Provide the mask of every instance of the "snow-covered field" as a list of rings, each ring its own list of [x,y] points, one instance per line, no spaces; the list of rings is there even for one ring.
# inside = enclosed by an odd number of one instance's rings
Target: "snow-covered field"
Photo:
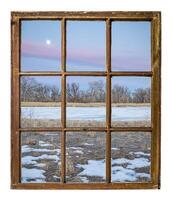
[[[60,162],[60,149],[52,149],[52,150],[45,148],[33,148],[23,144],[22,149],[22,153],[42,152],[41,156],[28,156],[30,155],[23,156],[21,160],[22,164],[22,182],[46,182],[45,168],[47,168],[45,160],[50,161],[50,160],[57,164],[61,163]],[[150,167],[150,163],[149,159],[150,155],[149,153],[139,152],[129,152],[135,155],[135,159],[119,158],[115,159],[111,159],[112,169],[111,167],[112,175],[112,182],[123,182],[138,181],[139,178],[145,178],[150,180],[150,174],[143,172],[136,172],[135,169],[139,169],[147,167]],[[76,175],[80,180],[80,181],[85,183],[89,182],[89,177],[98,177],[105,181],[105,165],[106,167],[105,158],[100,160],[90,160],[85,164],[78,164],[74,167],[77,169],[78,168],[80,172]],[[71,150],[77,158],[83,154],[84,154],[84,149],[80,147],[72,147],[67,150]],[[113,148],[112,151],[119,151],[119,148]],[[58,176],[53,175],[54,180]],[[87,144],[84,145],[88,146]]]
[[[149,106],[145,106],[135,107],[130,106],[126,107],[112,107],[112,120],[115,121],[135,121],[146,120],[150,120],[151,114],[151,110]],[[104,107],[68,107],[67,110],[67,119],[72,120],[88,120],[105,121],[106,115],[106,108]],[[21,112],[21,114],[22,118],[43,119],[60,119],[61,117],[61,108],[59,107],[22,107]]]
[[[59,171],[57,168],[60,164],[60,148],[54,148],[50,141],[45,142],[40,140],[36,146],[32,145],[22,145],[21,149],[22,155],[21,161],[22,167],[21,173],[22,177],[22,181],[23,183],[32,182],[45,182],[49,179],[53,182],[59,181],[60,177],[59,176]],[[49,174],[47,174],[47,170],[50,170]],[[55,165],[56,169],[53,169]]]
[[[135,171],[136,167],[138,169],[140,168],[149,167],[150,165],[149,159],[140,157],[141,158],[136,158],[132,160],[126,159],[125,158],[113,159],[111,160],[112,166],[111,170],[112,182],[125,182],[138,181],[139,178],[143,178],[150,179],[150,174],[148,173],[143,173],[145,172],[140,173]],[[76,166],[83,169],[83,171],[77,175],[81,177],[81,180],[86,180],[83,182],[89,182],[88,178],[86,177],[95,176],[102,177],[105,181],[105,160],[88,160],[88,164],[84,164],[84,165],[79,164]],[[120,166],[123,165],[124,165],[125,163],[126,167]]]
[[[66,182],[104,182],[106,178],[106,163],[105,159],[106,143],[106,134],[103,132],[79,132],[75,133],[71,132],[66,132]],[[111,172],[112,182],[135,182],[150,181],[150,158],[151,136],[149,133],[142,132],[120,133],[114,132],[111,137]],[[21,178],[22,182],[60,182],[61,157],[60,152],[60,133],[57,133],[48,132],[43,134],[37,133],[22,133],[21,145],[21,151],[22,155],[21,160],[22,168],[21,173],[22,177]],[[40,117],[40,112],[35,110],[35,116]],[[138,114],[142,110],[136,106]],[[54,109],[50,109],[54,116]],[[77,112],[75,116],[79,116]]]

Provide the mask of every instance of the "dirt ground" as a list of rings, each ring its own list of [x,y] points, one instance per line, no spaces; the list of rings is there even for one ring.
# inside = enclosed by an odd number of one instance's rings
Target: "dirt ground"
[[[61,126],[61,122],[60,120],[48,119],[34,119],[22,118],[21,121],[21,127],[56,127],[60,127]],[[67,124],[66,122],[67,127],[106,127],[106,123],[105,121],[87,120],[67,120]],[[112,127],[150,127],[152,122],[144,120],[146,121],[112,121]]]
[[[106,137],[105,133],[97,132],[67,132],[66,135],[66,178],[67,182],[85,182],[85,178],[89,182],[100,182],[105,181],[104,177],[95,175],[82,175],[84,168],[88,164],[89,160],[100,161],[105,159],[106,141]],[[22,152],[22,160],[30,156],[35,159],[41,157],[37,161],[38,165],[25,163],[21,165],[23,168],[32,169],[39,169],[44,170],[45,182],[59,182],[60,180],[61,163],[60,156],[60,133],[31,133],[22,133],[21,141],[22,149],[26,148],[26,150]],[[111,145],[112,149],[111,158],[114,159],[127,159],[132,160],[136,158],[147,158],[150,162],[150,156],[151,140],[150,133],[140,132],[113,132],[111,135]],[[136,168],[134,172],[150,174],[150,167],[146,167]],[[139,181],[148,181],[148,178],[141,177],[136,180]],[[118,165],[119,166],[126,168],[126,162]],[[59,160],[53,160],[51,156],[57,156]],[[133,154],[136,152],[141,152],[144,154],[142,155]],[[46,155],[45,154],[51,157],[44,158],[40,156]],[[28,180],[28,182],[36,181],[33,178]],[[32,151],[27,151],[26,152],[27,148],[32,149]],[[58,153],[54,150],[58,149]],[[49,150],[47,153],[47,149]]]

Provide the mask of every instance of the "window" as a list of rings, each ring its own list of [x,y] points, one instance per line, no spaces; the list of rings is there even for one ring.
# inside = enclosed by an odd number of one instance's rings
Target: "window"
[[[12,12],[12,131],[11,141],[12,147],[12,188],[40,189],[105,189],[160,188],[160,182],[160,58],[160,32],[161,28],[159,12]]]

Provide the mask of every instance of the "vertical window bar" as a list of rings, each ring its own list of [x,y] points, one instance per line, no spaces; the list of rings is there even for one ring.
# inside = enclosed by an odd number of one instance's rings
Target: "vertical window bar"
[[[160,77],[161,73],[160,68],[161,63],[160,56],[161,47],[160,40],[160,22],[160,14],[158,13],[153,18],[151,23],[152,29],[151,27],[152,36],[151,41],[152,39],[152,50],[151,48],[152,59],[151,63],[152,63],[153,76],[152,77],[152,97],[151,101],[152,111],[152,140],[151,161],[151,165],[152,163],[151,170],[151,175],[153,184],[158,186],[159,189],[160,185],[160,131],[161,127],[160,120],[161,111],[160,104],[161,106],[160,92],[161,88]]]
[[[20,60],[20,22],[18,18],[13,18],[12,25],[12,72],[12,83],[13,87],[12,92],[12,120],[12,136],[11,140],[12,142],[12,162],[13,166],[12,171],[11,177],[12,175],[12,181],[14,184],[18,184],[20,181],[20,170],[21,172],[20,165],[20,138],[19,134],[20,114],[20,107],[19,103],[20,101],[19,96],[20,84],[19,80],[20,80],[19,76]]]
[[[111,179],[111,134],[110,130],[111,124],[111,78],[110,74],[111,70],[111,22],[109,18],[106,21],[106,69],[107,73],[106,82],[106,92],[107,90],[106,99],[106,124],[107,128],[106,137],[106,182],[109,183],[110,183]]]
[[[61,22],[62,41],[61,46],[61,61],[62,71],[61,84],[62,88],[61,97],[61,123],[62,127],[61,140],[61,179],[62,183],[65,183],[66,163],[66,155],[65,157],[66,152],[65,151],[66,147],[65,142],[65,138],[66,134],[64,130],[66,127],[66,78],[65,74],[66,68],[66,20],[63,18]]]

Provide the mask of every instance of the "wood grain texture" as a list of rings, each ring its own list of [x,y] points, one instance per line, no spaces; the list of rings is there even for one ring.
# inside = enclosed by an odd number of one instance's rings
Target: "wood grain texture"
[[[35,183],[37,184],[31,183],[26,183],[28,184],[22,183],[24,184],[18,183],[20,184],[12,184],[11,187],[13,189],[71,189],[73,190],[84,189],[88,190],[89,189],[93,190],[98,189],[136,189],[158,189],[158,185],[155,185],[151,183],[95,183],[89,184],[91,183],[80,184],[76,183],[72,184],[67,183],[63,184],[59,183]]]
[[[160,189],[160,160],[161,142],[160,138],[161,132],[161,16],[160,12],[157,16],[157,14],[153,17],[152,24],[152,68],[153,72],[152,83],[152,99],[151,103],[152,107],[152,125],[153,129],[152,134],[152,182],[157,185]]]
[[[66,78],[65,74],[64,74],[62,74],[62,79],[61,83],[62,89],[61,97],[62,95],[61,110],[61,121],[62,125],[61,140],[61,179],[62,183],[65,183],[66,169],[66,133],[64,130],[66,127]],[[66,70],[66,20],[64,19],[62,19],[61,24],[61,32],[62,38],[61,49],[62,55],[61,53],[62,71],[64,73]]]
[[[12,154],[11,161],[11,179],[12,183],[18,184],[20,181],[20,137],[19,133],[20,119],[20,109],[19,101],[20,103],[19,97],[20,99],[19,93],[20,89],[19,88],[19,84],[20,80],[18,74],[19,74],[20,58],[19,51],[20,53],[20,25],[19,20],[14,17],[12,18],[11,29],[11,34],[12,50],[11,55],[12,55],[11,59],[12,72],[11,81],[12,85],[11,96],[12,101],[11,102],[11,119],[12,117],[11,124],[11,156]]]
[[[106,69],[107,73],[106,80],[106,125],[107,129],[106,136],[106,182],[109,183],[111,182],[111,134],[110,130],[111,124],[111,78],[110,74],[111,70],[111,23],[110,19],[107,19],[106,24]]]

